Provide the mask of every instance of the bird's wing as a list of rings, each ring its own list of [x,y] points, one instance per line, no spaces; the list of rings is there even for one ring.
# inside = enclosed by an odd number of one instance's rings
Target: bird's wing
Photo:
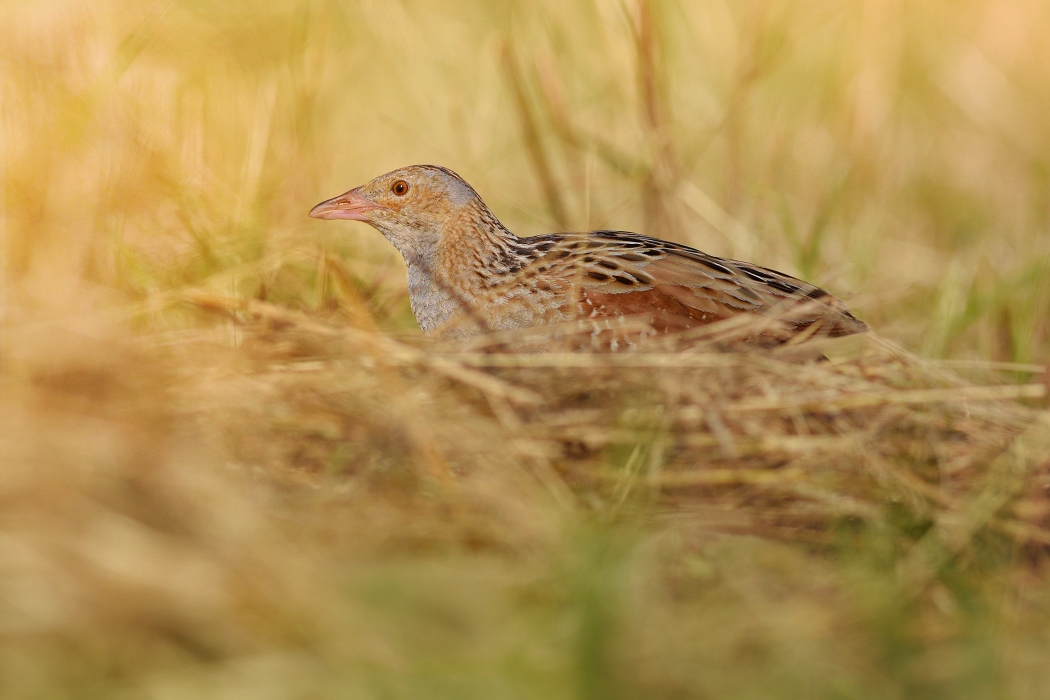
[[[531,267],[536,266],[537,271],[571,281],[579,288],[581,311],[591,317],[649,314],[654,317],[654,327],[670,331],[682,330],[743,314],[776,314],[798,329],[810,329],[822,335],[839,336],[865,331],[865,324],[852,316],[844,304],[820,288],[785,274],[748,263],[718,258],[686,246],[626,232],[597,231],[584,234],[553,234],[535,239],[554,243]]]

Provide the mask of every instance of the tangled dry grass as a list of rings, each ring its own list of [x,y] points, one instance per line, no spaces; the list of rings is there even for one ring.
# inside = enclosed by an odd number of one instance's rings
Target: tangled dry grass
[[[0,244],[0,694],[11,697],[694,698],[1042,698],[1050,684],[1050,427],[1046,360],[1050,344],[1050,145],[1045,134],[1048,8],[1037,0],[882,2],[607,3],[228,3],[220,13],[193,2],[147,4],[110,0],[94,5],[0,6]],[[617,355],[538,345],[527,333],[447,346],[422,339],[410,317],[397,255],[372,232],[311,227],[309,205],[398,164],[436,161],[461,170],[516,232],[609,226],[643,230],[801,275],[846,298],[876,334],[811,346],[745,351],[731,341],[747,328],[722,326]]]
[[[642,506],[679,518],[723,519],[726,530],[786,539],[825,540],[834,521],[854,519],[885,528],[890,517],[905,517],[921,530],[939,522],[950,531],[930,533],[960,547],[978,529],[989,527],[1036,551],[1049,544],[1047,488],[1050,484],[1050,436],[1044,406],[1049,395],[1045,367],[1001,364],[998,370],[1037,376],[1029,383],[976,383],[871,337],[856,358],[814,363],[812,344],[766,352],[721,347],[733,331],[710,327],[629,353],[559,352],[543,331],[544,353],[507,353],[506,347],[529,347],[528,331],[485,337],[463,346],[414,347],[372,332],[330,325],[268,304],[195,295],[193,301],[242,321],[242,346],[260,367],[250,374],[268,394],[249,402],[261,412],[240,419],[263,429],[253,440],[243,422],[228,431],[249,443],[272,445],[275,405],[296,418],[287,428],[290,442],[276,462],[296,465],[291,472],[339,473],[362,479],[408,478],[449,485],[479,462],[529,474],[559,505],[612,517]],[[274,458],[248,450],[247,464],[265,464]],[[412,466],[412,474],[386,474],[390,465]],[[229,393],[208,374],[208,386]],[[207,388],[194,386],[192,396],[199,397]]]
[[[953,649],[962,613],[946,601],[960,589],[1002,586],[1000,566],[1010,561],[1010,586],[1042,580],[1050,538],[1050,436],[1045,379],[1023,365],[966,365],[971,379],[872,339],[825,363],[776,352],[727,352],[696,336],[623,354],[568,353],[522,354],[420,343],[263,302],[196,292],[183,301],[219,320],[206,329],[133,337],[93,325],[25,323],[7,342],[3,409],[6,686],[48,696],[131,687],[159,696],[245,692],[425,695],[673,696],[696,691],[735,694],[758,687],[791,695],[815,683],[811,674],[835,671],[823,686],[879,695],[901,691],[882,644],[922,643],[905,678],[919,687],[963,676],[970,649]],[[1017,633],[1041,605],[1037,596],[1014,601]],[[1020,653],[1012,672],[1042,678]],[[1005,382],[1003,372],[1030,377],[1027,383]],[[916,609],[932,619],[911,630]]]

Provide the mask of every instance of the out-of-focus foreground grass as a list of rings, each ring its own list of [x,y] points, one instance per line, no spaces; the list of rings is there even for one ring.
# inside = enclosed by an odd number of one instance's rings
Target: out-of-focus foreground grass
[[[714,698],[1043,698],[1050,687],[1046,421],[1037,367],[1050,349],[1050,6],[1040,0],[362,2],[10,2],[0,7],[0,331],[0,687],[7,697]],[[688,368],[664,351],[631,368],[592,358],[575,366],[493,368],[484,355],[459,360],[421,342],[408,308],[402,263],[388,243],[364,225],[309,221],[309,206],[397,166],[428,161],[460,171],[517,234],[607,226],[650,233],[802,275],[842,296],[881,335],[933,362],[922,362],[872,341],[829,365],[800,368],[775,358],[693,353]]]

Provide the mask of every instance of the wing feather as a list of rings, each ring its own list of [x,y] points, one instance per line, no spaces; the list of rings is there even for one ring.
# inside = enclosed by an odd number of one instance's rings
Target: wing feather
[[[591,317],[603,317],[648,314],[654,318],[654,328],[669,331],[682,330],[744,314],[776,314],[800,330],[813,327],[820,335],[839,336],[865,331],[867,326],[852,315],[843,303],[820,288],[786,274],[749,263],[719,258],[689,247],[627,232],[597,231],[592,233],[550,234],[522,240],[542,242],[545,251],[527,268],[538,274],[549,274],[572,281],[578,290],[582,312]]]

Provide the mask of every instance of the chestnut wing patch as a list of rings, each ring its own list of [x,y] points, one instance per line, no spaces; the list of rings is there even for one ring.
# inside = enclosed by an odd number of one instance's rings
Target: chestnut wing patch
[[[603,292],[593,288],[583,288],[580,293],[580,312],[588,317],[598,319],[626,316],[646,316],[650,318],[653,329],[659,332],[676,332],[728,318],[735,314],[710,299],[701,297],[683,298],[681,288],[665,285],[658,285],[648,289],[625,293],[615,293]]]

